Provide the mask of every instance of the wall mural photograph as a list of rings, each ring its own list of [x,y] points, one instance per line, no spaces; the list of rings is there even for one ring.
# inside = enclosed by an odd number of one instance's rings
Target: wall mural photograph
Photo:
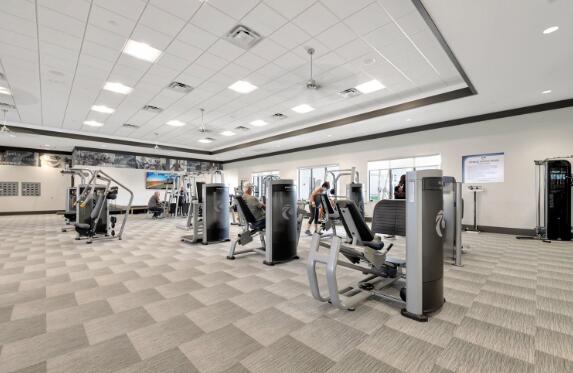
[[[0,165],[26,166],[38,166],[39,162],[38,160],[39,156],[37,152],[20,150],[0,150]]]

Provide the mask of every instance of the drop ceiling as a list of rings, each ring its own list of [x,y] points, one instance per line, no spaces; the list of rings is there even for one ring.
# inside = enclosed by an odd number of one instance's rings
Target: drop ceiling
[[[463,88],[468,85],[412,0],[207,0],[90,0],[4,0],[0,15],[0,71],[5,77],[0,86],[7,86],[13,96],[0,95],[0,101],[17,106],[7,114],[9,125],[154,144],[181,150],[173,154],[191,156],[213,152],[329,121]],[[572,50],[562,43],[573,38],[573,32],[565,27],[573,12],[570,1],[542,1],[526,4],[517,0],[504,2],[463,0],[453,3],[434,0],[423,0],[424,7],[476,87],[478,95],[354,123],[334,129],[200,157],[227,160],[306,145],[418,125],[441,120],[572,97],[571,75]],[[0,138],[0,145],[39,146],[47,142],[54,148],[70,149],[76,146],[102,147],[103,142],[21,134],[15,139]],[[237,25],[245,25],[263,38],[247,51],[226,40],[225,35]],[[121,52],[129,39],[146,43],[163,52],[153,64]],[[376,79],[386,88],[347,99],[337,93]],[[313,75],[322,88],[315,90],[304,88],[309,76],[309,47],[315,48]],[[227,87],[241,79],[259,87],[249,94],[240,94]],[[119,82],[134,89],[126,96],[102,89],[106,82]],[[194,87],[187,93],[167,88],[174,81]],[[556,24],[563,27],[553,35],[542,35],[543,28]],[[111,115],[90,110],[94,104],[115,109]],[[316,110],[299,114],[291,109],[305,103]],[[141,110],[146,104],[164,109],[159,113]],[[103,123],[102,127],[89,127],[83,122],[91,120]],[[165,123],[176,120],[186,125],[176,128]],[[209,144],[197,142],[203,136],[215,139]],[[259,127],[249,124],[258,119],[269,124]],[[125,149],[119,144],[106,144],[108,149]],[[540,91],[552,88],[552,94],[541,96]],[[273,116],[277,112],[287,116],[282,120]],[[197,131],[204,124],[207,134]],[[232,136],[220,135],[225,131],[234,132]],[[203,122],[200,109],[205,109]]]

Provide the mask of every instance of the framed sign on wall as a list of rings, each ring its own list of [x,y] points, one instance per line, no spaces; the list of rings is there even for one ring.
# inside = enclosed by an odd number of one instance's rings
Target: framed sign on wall
[[[473,184],[490,183],[504,182],[504,152],[499,153],[493,153],[473,155],[467,155],[462,157],[462,167],[463,183]]]

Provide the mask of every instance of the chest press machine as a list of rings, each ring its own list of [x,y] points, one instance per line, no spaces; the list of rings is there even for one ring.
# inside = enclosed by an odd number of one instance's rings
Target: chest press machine
[[[257,221],[242,196],[235,196],[238,211],[243,228],[231,245],[227,259],[233,260],[239,255],[250,253],[260,254],[265,257],[264,264],[271,265],[287,262],[294,259],[298,259],[297,248],[302,222],[302,213],[297,209],[296,194],[296,188],[292,180],[270,180],[266,183],[267,189],[267,199],[265,207],[265,217]],[[248,248],[238,251],[236,245],[245,246],[252,241],[257,235],[261,243],[260,247]]]
[[[319,235],[315,234],[312,239],[307,265],[307,271],[311,292],[314,298],[323,302],[329,302],[342,310],[354,310],[357,304],[371,297],[392,301],[403,306],[401,314],[418,321],[428,321],[427,314],[438,310],[444,302],[443,291],[443,237],[445,226],[443,214],[443,182],[441,170],[408,171],[407,175],[406,224],[406,260],[390,258],[387,255],[393,245],[386,247],[362,219],[359,208],[352,201],[336,201],[336,208],[351,243],[344,243],[341,237],[333,236],[329,243],[321,240]],[[336,270],[339,266],[359,271],[368,275],[355,285],[339,289]],[[318,285],[317,264],[325,264],[328,296],[322,294]],[[388,291],[391,287],[400,289],[398,296]],[[329,249],[326,254],[319,251],[321,247]]]

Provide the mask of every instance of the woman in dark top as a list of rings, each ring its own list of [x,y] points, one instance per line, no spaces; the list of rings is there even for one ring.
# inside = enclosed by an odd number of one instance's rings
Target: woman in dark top
[[[406,175],[402,175],[400,178],[398,185],[394,188],[394,199],[405,199],[406,193]]]

